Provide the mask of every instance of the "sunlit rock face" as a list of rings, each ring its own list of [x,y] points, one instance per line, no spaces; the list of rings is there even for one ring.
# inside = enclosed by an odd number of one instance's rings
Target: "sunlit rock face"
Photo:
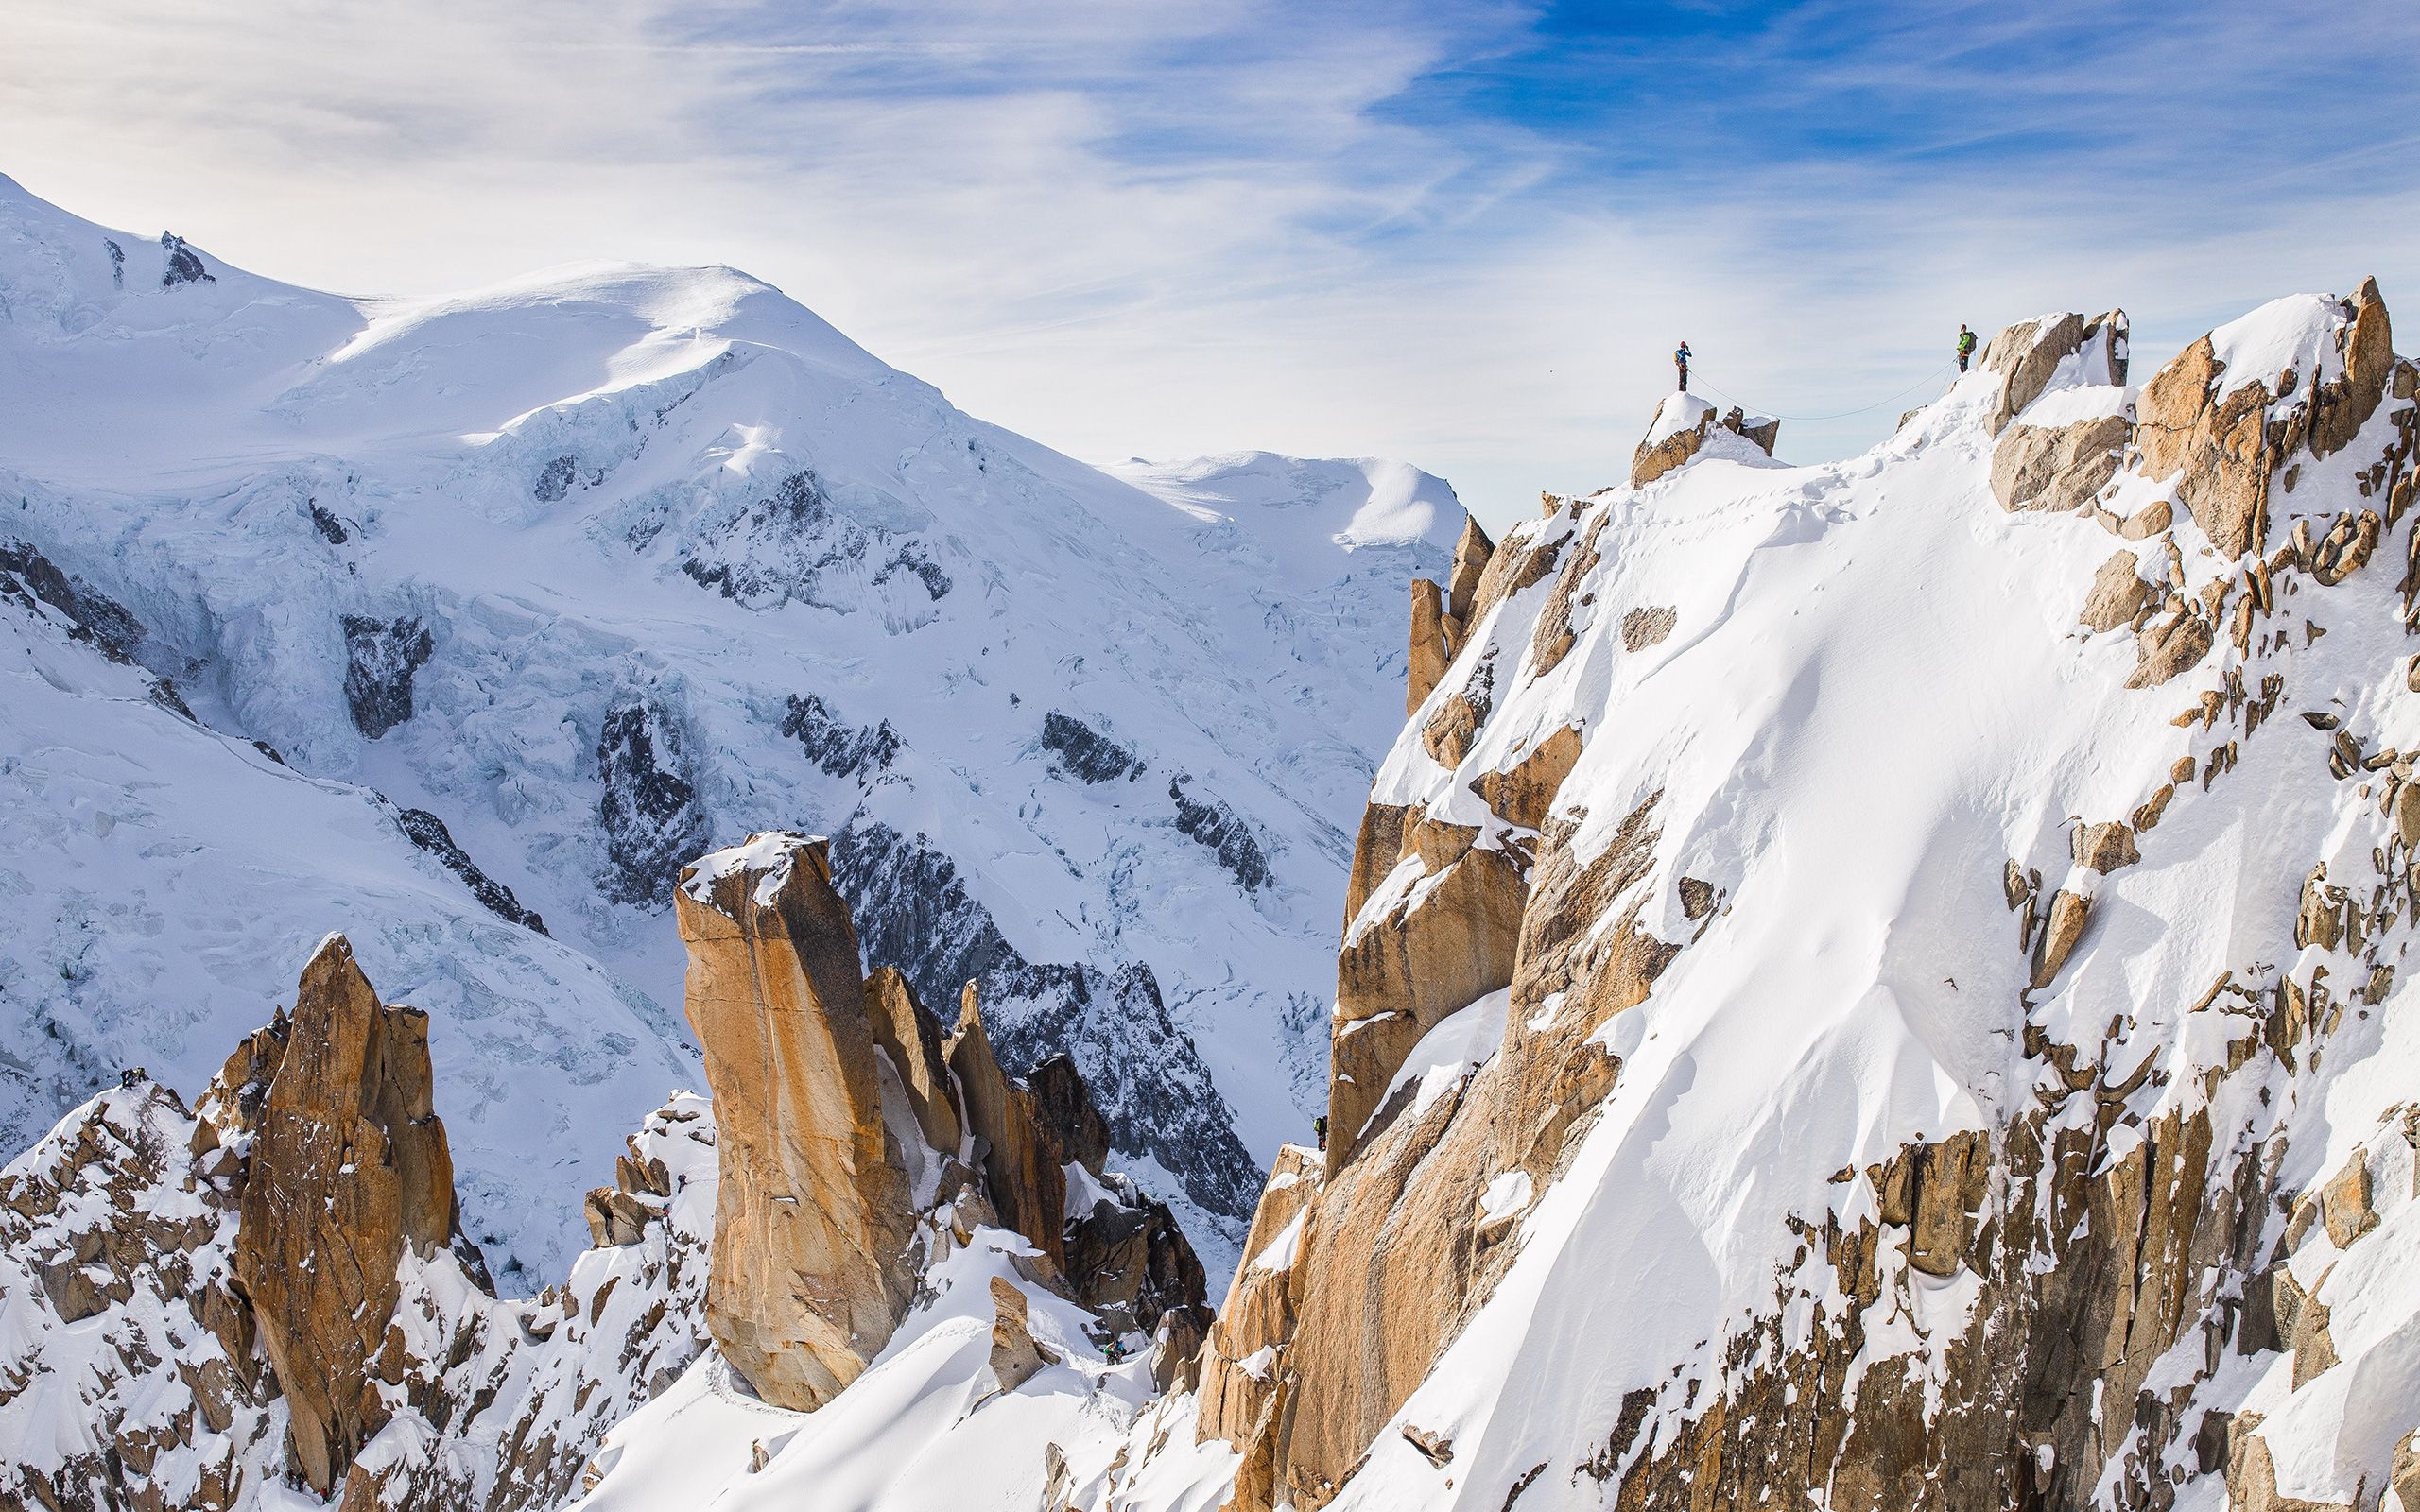
[[[812,1410],[836,1396],[887,1343],[913,1292],[912,1210],[907,1154],[884,1120],[881,1054],[870,1018],[849,909],[833,888],[823,843],[777,834],[709,856],[685,871],[677,896],[678,924],[692,957],[686,1000],[717,1108],[721,1176],[706,1318],[719,1349],[762,1398],[778,1405]]]

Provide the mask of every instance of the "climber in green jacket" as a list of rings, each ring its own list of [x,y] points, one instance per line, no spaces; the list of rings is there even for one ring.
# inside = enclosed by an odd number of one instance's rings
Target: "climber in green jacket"
[[[1968,370],[1970,360],[1977,347],[1977,338],[1962,321],[1955,344],[1955,351],[1958,369],[1962,374]]]

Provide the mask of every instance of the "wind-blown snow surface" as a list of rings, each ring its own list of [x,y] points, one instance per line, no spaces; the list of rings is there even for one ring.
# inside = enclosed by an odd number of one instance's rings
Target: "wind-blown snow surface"
[[[898,964],[944,1012],[971,975],[1011,1070],[1071,1048],[1110,1116],[1119,1148],[1178,1205],[1216,1274],[1225,1269],[1267,1157],[1320,1099],[1330,951],[1355,820],[1403,678],[1407,576],[1442,567],[1462,518],[1443,483],[1402,466],[1244,456],[1111,476],[963,415],[769,286],[729,269],[566,268],[465,297],[404,304],[354,301],[259,280],[199,251],[83,223],[0,181],[0,547],[52,588],[0,600],[9,694],[1,713],[0,1146],[18,1148],[130,1063],[191,1091],[290,985],[313,940],[341,927],[385,991],[431,1010],[438,1082],[473,1229],[498,1263],[544,1279],[578,1249],[578,1194],[605,1177],[621,1132],[695,1069],[678,1011],[683,957],[663,903],[679,862],[763,828],[828,831],[871,964]]]

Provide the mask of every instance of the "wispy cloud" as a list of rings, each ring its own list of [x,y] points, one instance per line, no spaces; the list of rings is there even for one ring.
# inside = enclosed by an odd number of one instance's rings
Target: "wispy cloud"
[[[1939,364],[1947,333],[2064,306],[2129,306],[2143,348],[2173,345],[2258,298],[2378,274],[2390,292],[2420,289],[2420,178],[2407,141],[2420,113],[2420,12],[2399,0],[2351,0],[2321,26],[2274,8],[2047,3],[1613,7],[1204,4],[673,5],[668,0],[330,7],[313,0],[21,0],[0,13],[0,169],[95,219],[177,231],[260,271],[356,292],[436,292],[578,257],[735,263],[771,280],[975,411],[1087,456],[1238,447],[1398,455],[1445,472],[1499,518],[1544,488],[1582,488],[1616,477],[1684,335],[1711,382],[1784,414],[1866,413],[1785,427],[1785,451],[1822,455],[1874,439]]]

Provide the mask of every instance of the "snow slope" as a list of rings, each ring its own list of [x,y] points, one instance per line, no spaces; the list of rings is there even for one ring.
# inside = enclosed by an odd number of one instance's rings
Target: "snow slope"
[[[267,1009],[320,935],[344,927],[374,979],[432,1012],[441,1103],[461,1168],[468,1224],[504,1263],[553,1275],[578,1247],[576,1204],[629,1125],[693,1070],[678,1008],[683,958],[662,903],[677,863],[760,828],[830,832],[871,964],[898,964],[931,1000],[980,977],[995,1040],[1013,1070],[1071,1048],[1102,1103],[1126,1160],[1178,1202],[1215,1273],[1224,1271],[1264,1161],[1321,1096],[1328,955],[1357,807],[1398,710],[1409,576],[1441,569],[1462,521],[1450,489],[1404,466],[1245,456],[1110,475],[964,415],[770,287],[732,270],[579,266],[445,301],[354,301],[258,280],[203,251],[95,227],[0,183],[0,529],[95,603],[132,668],[64,641],[74,613],[0,609],[19,690],[0,715],[9,907],[0,924],[0,1143],[17,1148],[130,1063],[190,1091]],[[148,675],[166,678],[195,721],[146,701]]]

